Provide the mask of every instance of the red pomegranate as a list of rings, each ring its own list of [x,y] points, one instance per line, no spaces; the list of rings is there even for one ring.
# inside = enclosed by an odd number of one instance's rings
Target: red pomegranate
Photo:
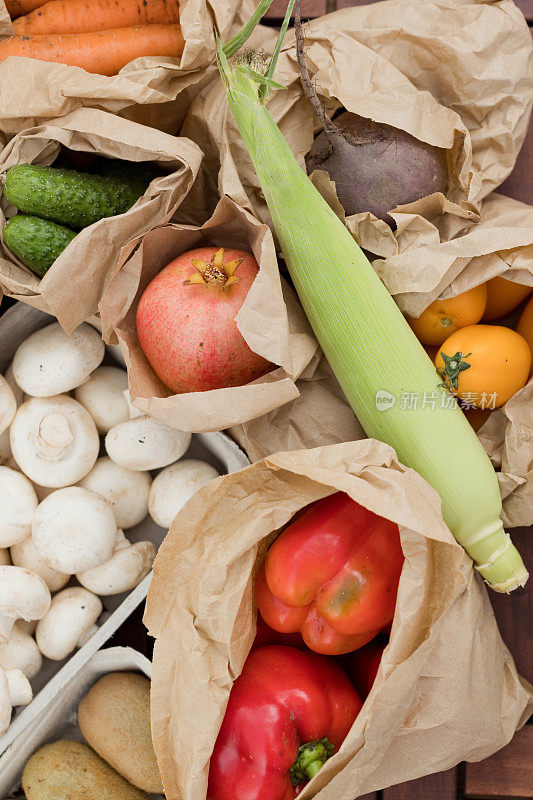
[[[138,304],[136,320],[139,342],[151,366],[161,381],[176,393],[197,392],[243,385],[268,372],[273,366],[266,360],[252,351],[238,330],[235,319],[259,270],[258,264],[251,254],[231,248],[201,247],[181,255],[164,268],[148,285]]]

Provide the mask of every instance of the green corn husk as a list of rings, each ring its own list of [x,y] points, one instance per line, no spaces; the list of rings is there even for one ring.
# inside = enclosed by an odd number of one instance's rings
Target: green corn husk
[[[497,591],[508,592],[525,584],[529,574],[500,519],[501,502],[496,473],[473,430],[436,373],[435,368],[363,252],[300,167],[264,103],[268,88],[279,86],[271,79],[283,36],[283,29],[270,66],[263,76],[248,55],[246,61],[228,63],[227,56],[235,53],[235,36],[228,51],[218,43],[218,66],[227,91],[228,102],[256,171],[297,293],[317,338],[349,402],[368,436],[390,444],[404,464],[414,469],[434,487],[442,499],[443,517],[454,536],[470,555],[483,578]],[[426,406],[413,410],[401,398],[415,396],[426,399]],[[378,410],[380,396],[385,401]],[[290,18],[291,2],[285,22]]]

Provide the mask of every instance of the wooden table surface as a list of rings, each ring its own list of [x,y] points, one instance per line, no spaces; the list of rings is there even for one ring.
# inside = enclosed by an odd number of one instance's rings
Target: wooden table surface
[[[516,800],[524,798],[533,799],[533,723],[517,733],[509,745],[491,758],[477,764],[463,764],[452,770],[386,789],[382,792],[366,796],[361,800],[466,800],[472,798],[483,800]],[[492,603],[502,636],[513,655],[519,672],[533,683],[533,578],[527,587],[508,596],[497,595],[491,591]],[[498,191],[527,203],[533,205],[533,122],[513,172]],[[315,17],[344,7],[366,4],[374,0],[302,0],[302,16]],[[533,529],[514,529],[513,538],[533,574]],[[270,23],[276,24],[284,14],[287,0],[275,0],[269,12]],[[533,0],[516,0],[516,5],[522,10],[533,32]]]

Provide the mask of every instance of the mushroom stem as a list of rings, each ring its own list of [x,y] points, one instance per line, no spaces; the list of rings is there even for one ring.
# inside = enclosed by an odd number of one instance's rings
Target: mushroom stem
[[[16,618],[4,615],[0,615],[0,644],[5,644],[8,640],[12,631],[14,623]]]
[[[74,437],[67,417],[61,413],[57,411],[46,414],[39,423],[37,442],[43,456],[60,457],[63,451],[74,442]]]
[[[20,669],[12,669],[5,672],[7,680],[10,700],[12,706],[24,706],[29,704],[33,698],[33,694],[31,686],[27,678]]]

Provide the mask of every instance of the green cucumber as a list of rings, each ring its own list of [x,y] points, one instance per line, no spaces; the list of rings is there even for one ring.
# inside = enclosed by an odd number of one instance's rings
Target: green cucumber
[[[152,180],[156,178],[160,177],[164,174],[158,166],[152,162],[132,162],[105,158],[101,158],[97,163],[94,171],[100,175],[108,177],[111,176],[124,179],[138,187],[142,195]]]
[[[50,267],[76,235],[75,232],[66,227],[38,217],[22,215],[16,215],[8,221],[2,233],[2,237],[5,244],[22,263],[42,278]]]
[[[103,176],[70,170],[38,165],[21,164],[13,167],[7,171],[4,186],[4,194],[7,200],[20,211],[78,229],[88,226],[103,218],[124,213],[134,204],[141,194],[138,182],[111,175]]]

